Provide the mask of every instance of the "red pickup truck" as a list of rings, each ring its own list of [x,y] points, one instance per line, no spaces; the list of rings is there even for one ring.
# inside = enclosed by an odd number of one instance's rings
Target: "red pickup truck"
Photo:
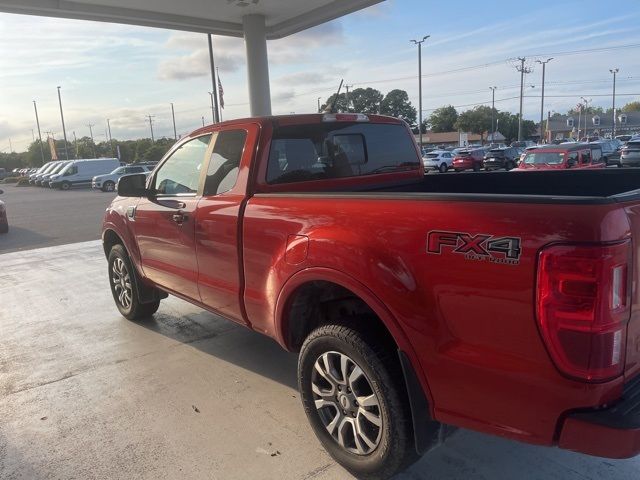
[[[567,170],[533,172],[523,175],[499,172],[444,176],[424,175],[420,153],[405,122],[386,117],[351,114],[257,118],[231,121],[199,129],[177,143],[149,176],[135,175],[120,178],[117,197],[105,213],[103,239],[112,293],[121,315],[133,320],[153,314],[169,293],[273,338],[288,350],[299,352],[299,386],[304,409],[320,442],[339,463],[361,478],[387,478],[439,443],[455,425],[530,443],[554,446],[604,457],[619,458],[637,455],[640,448],[640,172],[633,170]]]

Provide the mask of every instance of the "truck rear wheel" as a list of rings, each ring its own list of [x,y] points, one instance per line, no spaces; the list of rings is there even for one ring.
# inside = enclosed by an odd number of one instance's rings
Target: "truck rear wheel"
[[[115,183],[112,181],[107,181],[103,183],[102,190],[105,192],[111,192],[115,190]]]
[[[402,372],[395,351],[380,347],[380,342],[358,330],[342,325],[324,325],[313,331],[307,338],[302,347],[298,364],[299,389],[307,417],[316,435],[327,451],[335,460],[358,478],[372,480],[386,479],[405,468],[418,458],[414,444],[410,410],[404,385]]]
[[[151,316],[158,310],[160,302],[159,298],[148,303],[141,303],[139,300],[139,285],[140,281],[125,249],[121,244],[116,244],[111,249],[108,258],[108,265],[110,285],[113,297],[117,307],[121,314],[126,318],[130,320],[134,320]]]

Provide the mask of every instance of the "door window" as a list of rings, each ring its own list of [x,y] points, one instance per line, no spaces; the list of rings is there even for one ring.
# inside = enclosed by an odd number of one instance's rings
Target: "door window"
[[[66,170],[64,174],[64,176],[69,176],[74,175],[78,173],[78,169],[77,166],[74,165]]]
[[[180,146],[162,165],[159,169],[154,180],[154,189],[156,194],[161,195],[195,194],[198,188],[201,170],[205,154],[212,135],[204,135],[189,141]]]
[[[591,163],[591,151],[589,150],[585,150],[581,152],[581,164],[584,165]]]
[[[247,136],[246,130],[228,130],[218,132],[207,172],[207,177],[205,183],[204,195],[214,195],[223,193],[230,190],[235,185],[238,175],[240,163],[244,149]]]

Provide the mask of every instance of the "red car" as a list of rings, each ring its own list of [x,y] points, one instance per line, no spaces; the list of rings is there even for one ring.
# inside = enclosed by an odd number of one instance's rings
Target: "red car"
[[[606,162],[602,160],[602,152],[600,146],[596,146],[588,144],[572,144],[567,146],[561,145],[554,145],[542,146],[531,151],[526,154],[521,161],[518,170],[535,170],[582,169],[605,168]]]
[[[169,293],[270,337],[288,350],[299,352],[298,377],[302,404],[316,436],[335,460],[359,478],[386,479],[444,439],[455,425],[516,440],[614,458],[632,457],[640,451],[640,256],[640,170],[600,169],[534,171],[525,175],[498,172],[475,175],[426,175],[414,137],[403,121],[381,116],[319,114],[234,120],[199,129],[176,143],[150,176],[128,175],[119,179],[118,196],[105,213],[102,236],[113,300],[124,318],[139,319],[154,314]]]
[[[465,170],[471,169],[474,171],[480,171],[483,167],[483,162],[486,149],[467,149],[459,152],[454,158],[452,164],[455,171],[458,172]]]

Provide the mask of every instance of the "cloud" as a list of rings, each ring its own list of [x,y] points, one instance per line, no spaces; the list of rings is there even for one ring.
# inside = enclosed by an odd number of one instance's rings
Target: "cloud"
[[[313,61],[316,56],[315,51],[346,42],[342,24],[336,20],[282,39],[268,42],[268,51],[269,63],[274,66],[306,64]],[[185,80],[206,76],[210,74],[208,47],[206,35],[179,32],[172,34],[162,48],[174,55],[159,63],[157,77],[161,80]],[[213,36],[213,46],[216,66],[223,72],[228,73],[236,72],[246,64],[245,48],[243,39],[229,37]]]

